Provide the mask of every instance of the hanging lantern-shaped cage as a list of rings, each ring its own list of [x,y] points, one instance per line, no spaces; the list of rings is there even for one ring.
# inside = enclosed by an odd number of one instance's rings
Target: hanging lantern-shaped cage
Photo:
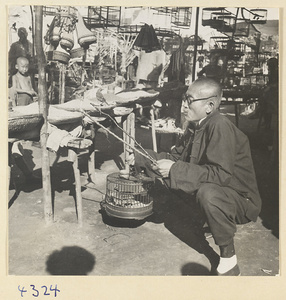
[[[52,26],[52,30],[50,31],[49,40],[52,45],[56,47],[57,47],[58,44],[60,40],[61,31],[61,27],[60,20],[58,16],[55,16],[55,17],[52,23],[54,25],[50,25]]]
[[[78,41],[78,37],[75,29],[73,32],[74,46],[70,51],[71,58],[78,58],[82,57],[85,53],[85,52],[84,48],[79,45]]]
[[[64,16],[66,17],[61,16],[62,29],[61,32],[61,38],[60,43],[63,48],[68,51],[69,51],[73,48],[74,44],[74,37],[73,32],[75,29],[76,18],[72,16]]]
[[[251,9],[250,12],[250,22],[253,24],[265,24],[267,20],[267,10],[265,9]]]
[[[95,34],[88,29],[85,24],[83,18],[79,13],[78,16],[78,21],[76,24],[76,29],[78,38],[78,42],[82,47],[87,48],[88,48],[88,46],[96,41],[96,37]]]
[[[73,33],[72,31],[67,31],[63,30],[63,32],[61,34],[61,38],[60,43],[61,45],[65,50],[69,51],[73,48],[74,44]]]
[[[172,16],[171,21],[174,25],[179,26],[186,27],[190,27],[191,23],[192,12],[192,8],[188,7],[175,7],[177,8],[173,8],[171,16]]]
[[[70,54],[63,48],[62,47],[60,43],[55,50],[53,52],[52,60],[60,62],[64,64],[66,64],[68,63],[70,58]]]

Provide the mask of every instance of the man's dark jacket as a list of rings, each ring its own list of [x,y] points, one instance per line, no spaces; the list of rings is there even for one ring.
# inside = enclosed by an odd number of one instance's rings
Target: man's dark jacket
[[[261,200],[258,189],[251,154],[249,143],[247,136],[238,129],[230,120],[223,116],[217,111],[215,111],[200,123],[197,127],[193,136],[190,140],[191,143],[190,147],[176,147],[171,153],[179,158],[172,166],[170,170],[170,188],[181,190],[188,193],[193,193],[197,191],[203,183],[213,183],[223,187],[225,186],[231,188],[248,200],[248,208],[245,215],[251,220],[255,221],[261,209]],[[191,149],[186,158],[186,148]]]

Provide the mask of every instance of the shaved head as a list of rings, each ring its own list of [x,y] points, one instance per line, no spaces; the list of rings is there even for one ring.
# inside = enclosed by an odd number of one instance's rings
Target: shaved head
[[[16,61],[16,64],[25,63],[29,63],[29,60],[25,57],[18,57]]]
[[[221,101],[222,95],[222,89],[220,84],[216,81],[210,78],[206,77],[200,77],[189,86],[188,90],[192,89],[193,91],[195,90],[198,95],[202,98],[206,97],[215,96],[214,101],[217,107],[219,106]]]
[[[202,77],[193,82],[189,87],[183,99],[181,109],[181,113],[183,114],[186,121],[197,121],[201,120],[205,118],[209,115],[218,110],[221,101],[222,95],[222,90],[220,84],[216,81],[212,79],[206,77]]]

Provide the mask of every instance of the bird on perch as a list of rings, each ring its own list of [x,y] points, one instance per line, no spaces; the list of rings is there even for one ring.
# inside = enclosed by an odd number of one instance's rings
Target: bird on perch
[[[103,95],[102,92],[103,89],[101,88],[99,88],[96,93],[96,99],[103,104],[109,105],[108,104]]]

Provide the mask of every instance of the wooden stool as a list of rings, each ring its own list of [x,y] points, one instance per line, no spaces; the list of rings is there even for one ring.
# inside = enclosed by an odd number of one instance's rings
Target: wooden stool
[[[80,154],[86,153],[89,148],[92,144],[93,143],[89,140],[80,138],[76,138],[76,139],[70,141],[67,146],[68,150],[68,161],[72,163],[75,180],[76,202],[77,217],[79,226],[82,226],[83,222],[82,205],[81,185],[80,176],[80,171],[78,167],[78,158]]]

